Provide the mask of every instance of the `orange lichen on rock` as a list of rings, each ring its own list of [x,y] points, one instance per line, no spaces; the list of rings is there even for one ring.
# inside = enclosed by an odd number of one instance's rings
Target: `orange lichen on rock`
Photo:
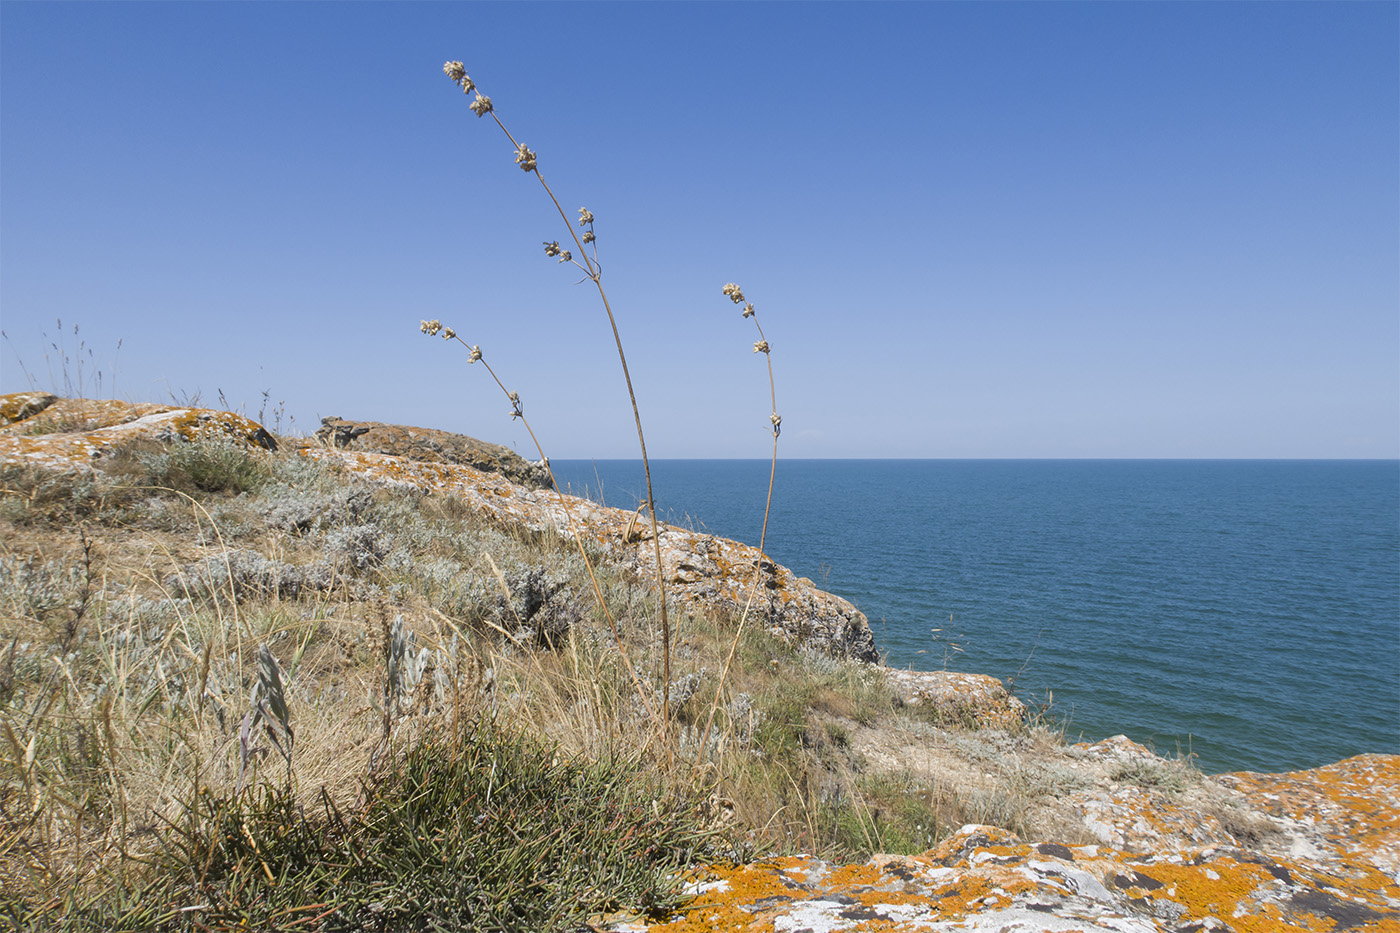
[[[31,418],[58,401],[58,397],[50,393],[40,392],[25,392],[0,395],[0,426],[8,425]]]
[[[140,438],[167,442],[222,438],[264,449],[275,449],[276,441],[260,424],[231,412],[105,400],[68,399],[47,404],[38,415],[0,426],[0,463],[25,464],[61,469],[85,468],[119,444]],[[0,396],[0,407],[21,407],[24,403],[13,396]]]
[[[1400,881],[1400,755],[1366,754],[1316,769],[1275,774],[1244,772],[1221,775],[1219,780],[1243,793],[1260,809],[1305,837],[1300,852],[1311,846],[1315,854],[1357,865],[1369,865]]]

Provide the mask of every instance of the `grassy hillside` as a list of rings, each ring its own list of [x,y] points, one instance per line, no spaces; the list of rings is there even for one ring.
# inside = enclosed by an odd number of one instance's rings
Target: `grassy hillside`
[[[754,625],[744,630],[727,683],[718,683],[736,623],[728,614],[672,611],[671,732],[656,729],[663,661],[650,584],[600,550],[590,557],[620,638],[613,637],[574,543],[492,523],[450,496],[371,486],[330,463],[218,441],[166,444],[133,440],[89,473],[4,467],[0,560],[0,859],[10,919],[25,927],[58,923],[99,928],[357,928],[408,916],[500,929],[544,929],[619,910],[659,911],[676,902],[679,866],[776,850],[844,855],[921,850],[964,822],[1016,822],[1014,794],[927,786],[901,770],[872,772],[850,745],[852,732],[901,722],[934,729],[928,711],[902,706],[877,667],[807,653]]]

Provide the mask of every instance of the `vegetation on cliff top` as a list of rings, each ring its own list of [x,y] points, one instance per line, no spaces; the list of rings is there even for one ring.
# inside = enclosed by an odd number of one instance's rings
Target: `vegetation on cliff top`
[[[493,525],[449,497],[375,487],[293,450],[269,453],[216,441],[162,445],[140,440],[120,449],[91,474],[11,466],[0,469],[0,865],[8,918],[23,927],[182,928],[369,928],[398,909],[462,920],[423,892],[431,877],[470,878],[478,900],[452,901],[483,928],[539,929],[617,910],[658,911],[676,903],[679,867],[702,859],[743,859],[758,851],[809,851],[856,856],[875,851],[919,851],[962,823],[993,818],[1003,801],[867,771],[849,741],[851,731],[922,711],[901,709],[877,668],[804,653],[754,625],[743,632],[727,685],[719,682],[736,629],[734,617],[677,612],[671,693],[676,727],[671,767],[636,693],[576,550],[556,537]],[[595,575],[645,687],[660,701],[663,651],[646,580],[594,553]],[[525,882],[559,894],[526,917],[512,892]],[[527,872],[493,833],[507,831],[533,860]],[[576,801],[544,813],[531,800]],[[258,664],[265,644],[276,677]]]

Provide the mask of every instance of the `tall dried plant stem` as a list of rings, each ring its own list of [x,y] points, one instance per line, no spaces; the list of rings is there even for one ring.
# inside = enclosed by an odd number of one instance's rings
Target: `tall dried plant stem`
[[[601,281],[601,268],[595,259],[589,257],[578,235],[555,195],[531,158],[527,171],[534,174],[550,198],[576,245],[583,262],[582,268],[597,289],[608,317],[625,380],[636,427],[644,467],[656,570],[656,587],[658,608],[661,619],[663,662],[663,728],[665,732],[668,765],[673,765],[670,704],[671,660],[670,629],[665,594],[664,568],[661,554],[656,504],[652,486],[652,478],[638,405],[620,335],[612,309]],[[514,138],[492,108],[488,111],[495,122],[520,154],[529,151]]]
[[[700,740],[700,745],[693,765],[697,766],[703,761],[714,720],[734,658],[762,578],[763,564],[766,557],[764,550],[772,503],[781,420],[777,412],[775,382],[768,343],[751,304],[745,304],[744,316],[753,319],[761,339],[754,346],[756,352],[763,352],[766,360],[770,389],[772,435],[773,439],[769,479],[762,528],[758,548],[759,554],[748,596],[730,646]],[[726,291],[737,303],[745,299],[736,286],[731,294],[726,286]]]
[[[597,602],[604,614],[625,666],[653,723],[658,720],[657,714],[629,656],[618,626],[605,599],[590,559],[583,544],[582,534],[584,523],[576,518],[566,496],[559,487],[548,460],[534,431],[519,404],[517,396],[508,390],[477,348],[467,344],[460,336],[453,333],[452,338],[472,351],[472,361],[481,363],[501,390],[514,405],[512,416],[519,419],[525,427],[548,474],[555,492],[570,524],[578,529],[572,536],[585,565]]]

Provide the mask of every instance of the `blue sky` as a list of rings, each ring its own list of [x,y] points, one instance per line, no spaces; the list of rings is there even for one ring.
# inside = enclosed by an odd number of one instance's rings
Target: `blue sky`
[[[444,59],[462,59],[570,211],[588,205],[654,457],[766,457],[767,379],[751,327],[719,291],[736,280],[756,304],[773,347],[784,457],[1396,457],[1400,451],[1400,6],[1394,3],[468,4],[0,3],[0,389],[51,383],[44,356],[61,317],[70,352],[75,323],[109,394],[139,400],[224,396],[256,416],[265,389],[307,433],[327,414],[445,428],[531,450],[498,390],[461,349],[418,334],[419,319],[440,318],[485,350],[555,458],[636,457],[634,429],[607,322],[591,288],[544,256],[540,243],[565,236],[537,182],[514,166],[510,144],[440,72]]]

